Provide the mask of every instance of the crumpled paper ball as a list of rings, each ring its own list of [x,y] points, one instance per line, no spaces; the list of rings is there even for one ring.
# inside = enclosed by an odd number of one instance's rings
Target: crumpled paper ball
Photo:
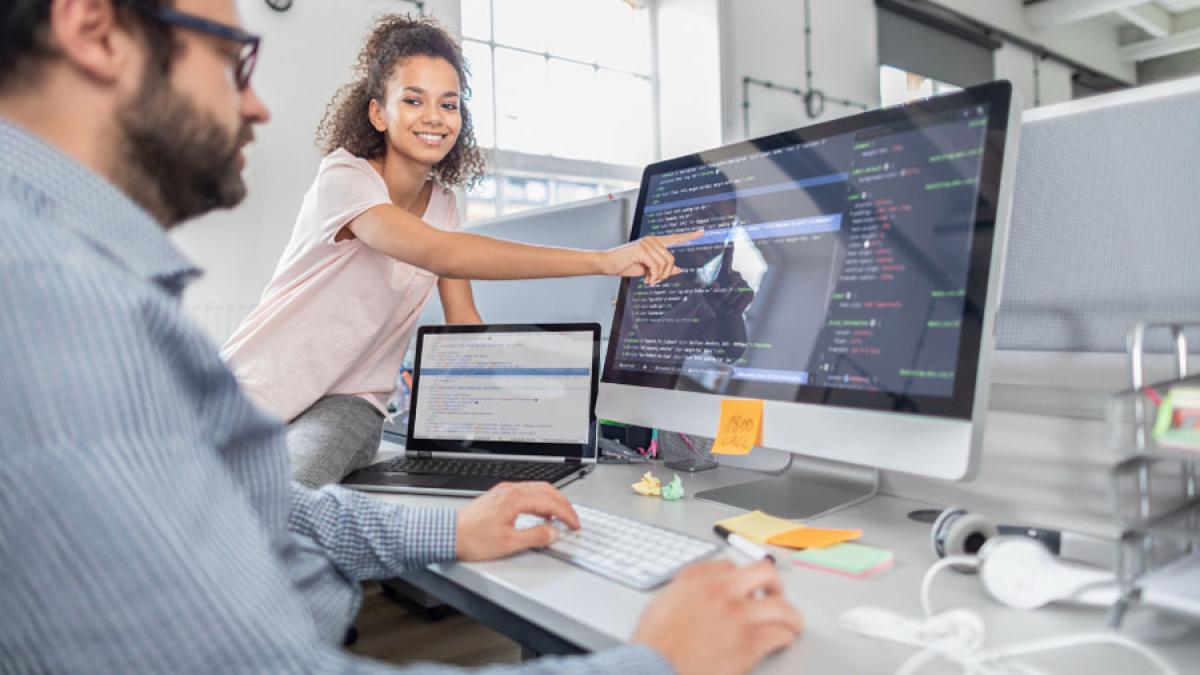
[[[638,483],[632,484],[633,490],[638,494],[645,496],[660,496],[662,487],[661,481],[657,478],[648,470]]]

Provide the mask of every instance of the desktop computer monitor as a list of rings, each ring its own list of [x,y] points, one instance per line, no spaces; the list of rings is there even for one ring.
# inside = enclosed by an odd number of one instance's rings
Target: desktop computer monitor
[[[890,469],[947,479],[967,478],[976,464],[988,384],[988,364],[1005,241],[1020,110],[1018,97],[1007,82],[995,82],[947,95],[860,114],[652,164],[643,173],[631,238],[704,229],[704,236],[673,249],[683,273],[652,287],[635,278],[621,282],[598,402],[600,418],[711,437],[715,435],[722,398],[763,399],[762,446],[848,465]],[[774,507],[797,517],[825,511],[866,496],[854,490],[828,489],[834,480],[823,486],[769,481],[743,492],[745,500],[724,495],[718,500],[762,509],[767,491],[775,489]]]

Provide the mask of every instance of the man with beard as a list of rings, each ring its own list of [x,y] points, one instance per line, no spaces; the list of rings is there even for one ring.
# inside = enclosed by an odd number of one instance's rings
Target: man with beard
[[[249,403],[211,345],[180,313],[179,296],[198,272],[168,241],[163,230],[214,208],[235,206],[244,196],[241,150],[269,114],[249,85],[259,38],[240,29],[233,0],[6,0],[0,7],[0,300],[0,590],[0,670],[7,672],[331,672],[388,670],[381,664],[356,660],[336,647],[357,610],[360,580],[388,577],[436,561],[492,559],[551,542],[555,529],[546,526],[518,533],[512,526],[517,513],[534,513],[579,526],[569,502],[546,484],[503,485],[457,510],[391,507],[334,486],[316,492],[289,483],[283,427]],[[801,623],[767,564],[738,569],[718,561],[692,567],[648,606],[629,645],[590,656],[529,663],[524,672],[743,672],[796,637]]]

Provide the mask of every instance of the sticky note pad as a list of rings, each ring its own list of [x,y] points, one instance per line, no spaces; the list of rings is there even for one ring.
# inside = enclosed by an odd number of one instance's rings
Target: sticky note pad
[[[720,521],[716,524],[734,533],[761,544],[765,544],[770,537],[801,527],[797,523],[766,514],[757,510],[742,515]]]
[[[813,528],[809,527],[800,527],[795,529],[774,535],[767,539],[767,544],[796,549],[823,548],[861,538],[862,530]]]
[[[711,449],[712,454],[739,455],[749,454],[753,446],[761,442],[761,433],[763,413],[763,400],[721,400],[721,415],[718,425],[717,434]]]
[[[822,570],[856,578],[863,578],[891,567],[895,558],[890,551],[856,543],[842,543],[831,547],[807,549],[793,554],[793,562],[798,565]]]

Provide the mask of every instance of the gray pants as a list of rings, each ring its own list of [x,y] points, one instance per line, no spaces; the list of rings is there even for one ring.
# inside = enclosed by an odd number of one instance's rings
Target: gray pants
[[[307,486],[315,488],[326,484],[338,482],[349,473],[371,463],[379,448],[384,417],[374,406],[360,397],[349,395],[328,395],[320,399],[287,426],[287,440],[293,479]]]

